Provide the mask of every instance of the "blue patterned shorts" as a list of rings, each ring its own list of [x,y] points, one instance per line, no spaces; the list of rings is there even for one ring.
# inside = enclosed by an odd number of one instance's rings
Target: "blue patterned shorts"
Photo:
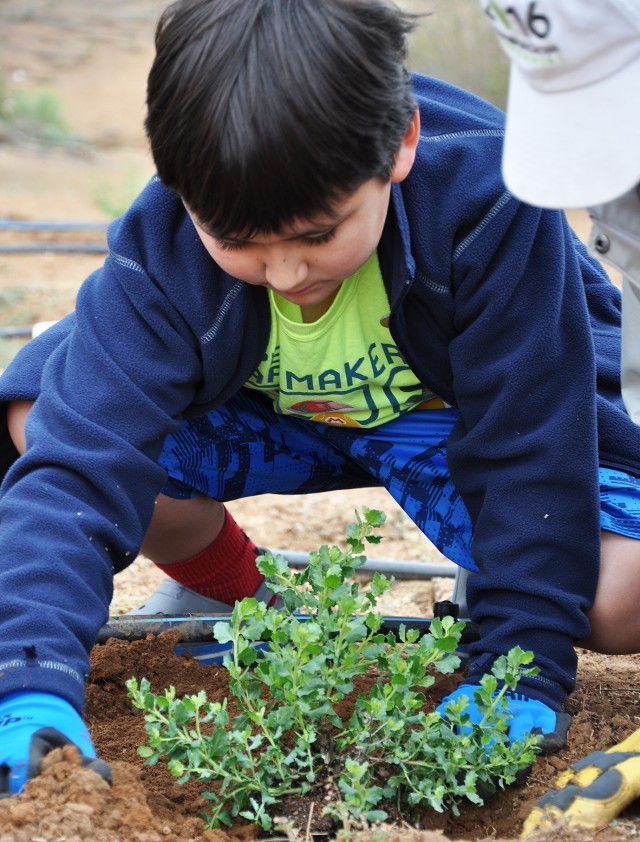
[[[375,428],[366,430],[326,425],[275,413],[268,399],[245,389],[224,406],[185,423],[178,433],[167,438],[159,461],[170,477],[162,493],[175,498],[186,499],[201,494],[223,502],[266,493],[297,494],[383,485],[424,534],[447,558],[470,570],[477,570],[471,554],[472,527],[468,512],[449,475],[445,444],[459,413],[455,409],[414,410]],[[640,480],[626,473],[600,468],[602,528],[640,539]]]

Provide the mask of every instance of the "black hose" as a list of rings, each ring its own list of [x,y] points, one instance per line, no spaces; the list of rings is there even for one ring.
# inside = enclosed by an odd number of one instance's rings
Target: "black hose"
[[[148,635],[156,636],[166,630],[181,629],[181,644],[213,643],[215,639],[213,635],[213,625],[218,622],[230,622],[230,615],[207,615],[195,614],[185,616],[145,615],[122,615],[111,619],[100,629],[96,643],[101,644],[112,638],[132,641],[146,639]],[[384,616],[380,631],[386,634],[390,631],[397,632],[402,624],[408,630],[417,630],[422,634],[426,634],[430,631],[431,619],[410,617],[394,617]],[[465,644],[480,639],[477,624],[467,621],[462,632],[461,643]],[[301,614],[297,619],[304,620],[309,618]]]

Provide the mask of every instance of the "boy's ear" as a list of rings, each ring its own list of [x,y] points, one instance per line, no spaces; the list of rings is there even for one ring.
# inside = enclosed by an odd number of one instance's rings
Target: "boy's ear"
[[[391,182],[401,182],[407,177],[413,165],[415,158],[418,144],[420,137],[420,117],[418,109],[416,108],[410,124],[404,136],[395,158],[391,174]]]

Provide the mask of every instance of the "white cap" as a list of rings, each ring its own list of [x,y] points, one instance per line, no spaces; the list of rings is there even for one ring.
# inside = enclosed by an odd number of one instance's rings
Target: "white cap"
[[[612,200],[640,182],[640,0],[479,0],[511,61],[511,68],[502,174],[509,191],[530,204],[553,208],[585,207]]]

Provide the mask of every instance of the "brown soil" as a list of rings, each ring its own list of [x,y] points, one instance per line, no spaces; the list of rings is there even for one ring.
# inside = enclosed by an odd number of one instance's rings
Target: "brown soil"
[[[63,146],[37,142],[3,122],[0,107],[0,217],[17,220],[106,221],[113,206],[125,206],[153,171],[142,133],[145,78],[153,53],[152,32],[162,0],[105,0],[98,4],[74,0],[1,0],[0,96],[10,98],[48,88],[59,99],[73,139]],[[173,683],[181,694],[205,688],[212,699],[227,693],[224,671],[174,654],[172,638],[127,644],[113,640],[94,649],[86,716],[99,754],[112,765],[114,781],[111,788],[67,753],[30,782],[24,795],[0,802],[0,842],[154,842],[165,839],[187,842],[229,842],[226,833],[206,831],[196,814],[207,809],[194,782],[179,788],[163,766],[145,767],[134,749],[145,740],[142,717],[129,706],[123,684],[132,675],[149,677],[156,692]],[[581,652],[578,687],[571,701],[574,717],[567,749],[554,756],[538,760],[527,780],[492,798],[483,808],[466,807],[461,816],[424,814],[421,835],[407,827],[394,827],[390,842],[433,842],[444,839],[513,839],[519,834],[524,817],[559,772],[591,750],[609,747],[640,726],[637,656],[609,658]],[[377,489],[297,498],[267,497],[233,503],[232,512],[260,545],[306,551],[323,542],[341,542],[355,505],[383,508],[388,515],[380,557],[411,560],[443,561],[384,492]],[[0,326],[16,326],[57,318],[70,310],[79,284],[102,261],[101,255],[42,252],[13,254],[0,251]],[[380,607],[388,614],[429,616],[433,601],[451,593],[451,578],[397,583]],[[112,614],[119,614],[139,604],[160,579],[160,573],[142,557],[117,579]],[[552,840],[632,839],[640,835],[640,815],[632,807],[610,828],[575,832],[555,830],[542,838]],[[51,239],[51,235],[0,232],[0,245]],[[292,842],[305,838],[310,804],[299,805]],[[0,339],[0,366],[6,364],[23,340]],[[252,826],[235,826],[230,836],[238,842],[257,836]],[[572,222],[582,237],[589,230],[585,214],[573,214]],[[103,235],[64,235],[73,242],[103,240]],[[456,678],[435,685],[433,699],[439,698]]]
[[[27,785],[26,794],[0,802],[0,842],[158,842],[169,838],[179,842],[240,842],[260,836],[254,827],[241,820],[230,831],[206,831],[198,813],[206,813],[207,806],[200,793],[210,787],[192,782],[178,786],[162,763],[150,768],[136,755],[136,747],[145,742],[143,717],[128,702],[123,683],[132,675],[149,679],[156,693],[173,684],[180,695],[205,689],[210,700],[220,700],[228,694],[227,676],[223,667],[205,665],[187,656],[174,655],[175,631],[133,643],[113,639],[94,649],[87,698],[87,722],[99,755],[110,763],[114,772],[112,788],[94,773],[80,768],[70,752],[49,764],[43,773]],[[452,840],[516,839],[526,815],[559,773],[591,750],[603,750],[618,742],[640,726],[640,701],[636,679],[639,657],[607,658],[583,652],[580,656],[578,687],[570,702],[573,718],[568,747],[558,754],[538,759],[527,779],[488,799],[483,807],[463,806],[459,817],[426,810],[420,814],[420,834],[414,829],[396,824],[388,829],[397,842],[430,842]],[[605,841],[637,838],[640,826],[640,815],[633,805],[612,826],[580,831],[557,828],[535,837],[540,840]],[[292,842],[305,838],[312,802],[308,799],[285,803],[277,814],[293,823]],[[460,680],[460,676],[440,677],[426,695],[433,705]],[[334,838],[338,829],[325,823],[311,824],[313,840],[320,842]],[[319,816],[322,804],[316,802],[313,815]],[[365,693],[367,684],[363,679],[358,689]],[[348,716],[348,703],[340,712]],[[228,707],[232,718],[236,708]]]

